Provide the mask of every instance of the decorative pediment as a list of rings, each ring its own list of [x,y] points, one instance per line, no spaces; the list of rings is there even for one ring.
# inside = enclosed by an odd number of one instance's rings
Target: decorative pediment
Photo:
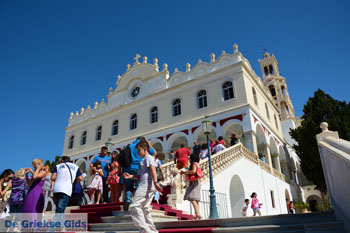
[[[118,79],[117,84],[116,92],[126,90],[131,83],[132,83],[137,79],[141,81],[141,82],[145,82],[149,79],[159,74],[159,73],[160,72],[155,69],[154,65],[146,63],[139,63],[141,64],[136,64],[128,69],[126,73],[125,73]]]
[[[209,67],[208,63],[199,63],[194,66],[192,71],[194,75],[194,78],[202,76],[208,73],[208,65]]]
[[[177,71],[179,72],[172,73],[174,74],[170,76],[168,80],[169,87],[175,86],[184,82],[183,78],[185,73]]]

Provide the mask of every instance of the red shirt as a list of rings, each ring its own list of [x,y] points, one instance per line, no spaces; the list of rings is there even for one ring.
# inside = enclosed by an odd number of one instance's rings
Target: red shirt
[[[188,164],[188,157],[191,153],[191,151],[187,148],[183,147],[185,148],[181,148],[176,151],[175,156],[177,160],[177,162],[184,162]]]

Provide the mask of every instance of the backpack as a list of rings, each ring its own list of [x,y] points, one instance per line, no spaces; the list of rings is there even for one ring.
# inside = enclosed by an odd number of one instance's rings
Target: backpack
[[[125,168],[129,167],[132,161],[131,152],[131,150],[129,144],[128,144],[124,150],[121,150],[118,156],[118,158],[117,160],[120,166],[124,168]]]
[[[24,179],[13,179],[12,184],[12,191],[9,200],[9,204],[12,205],[23,205],[24,200],[25,196],[26,182]]]

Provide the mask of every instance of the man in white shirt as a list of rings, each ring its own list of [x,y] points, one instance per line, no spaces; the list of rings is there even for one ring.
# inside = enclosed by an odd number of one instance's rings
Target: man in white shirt
[[[54,194],[54,200],[56,207],[56,213],[64,213],[67,206],[70,198],[72,194],[72,187],[74,183],[82,181],[83,179],[81,172],[78,166],[72,163],[67,155],[61,158],[61,163],[56,166],[53,171],[51,178],[52,182],[50,191]]]

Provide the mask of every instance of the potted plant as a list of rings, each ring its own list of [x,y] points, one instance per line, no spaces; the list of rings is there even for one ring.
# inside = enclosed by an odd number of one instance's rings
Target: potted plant
[[[299,213],[308,213],[309,211],[308,212],[309,204],[307,203],[305,203],[301,201],[300,202],[296,202],[294,205],[296,209],[296,212]]]

